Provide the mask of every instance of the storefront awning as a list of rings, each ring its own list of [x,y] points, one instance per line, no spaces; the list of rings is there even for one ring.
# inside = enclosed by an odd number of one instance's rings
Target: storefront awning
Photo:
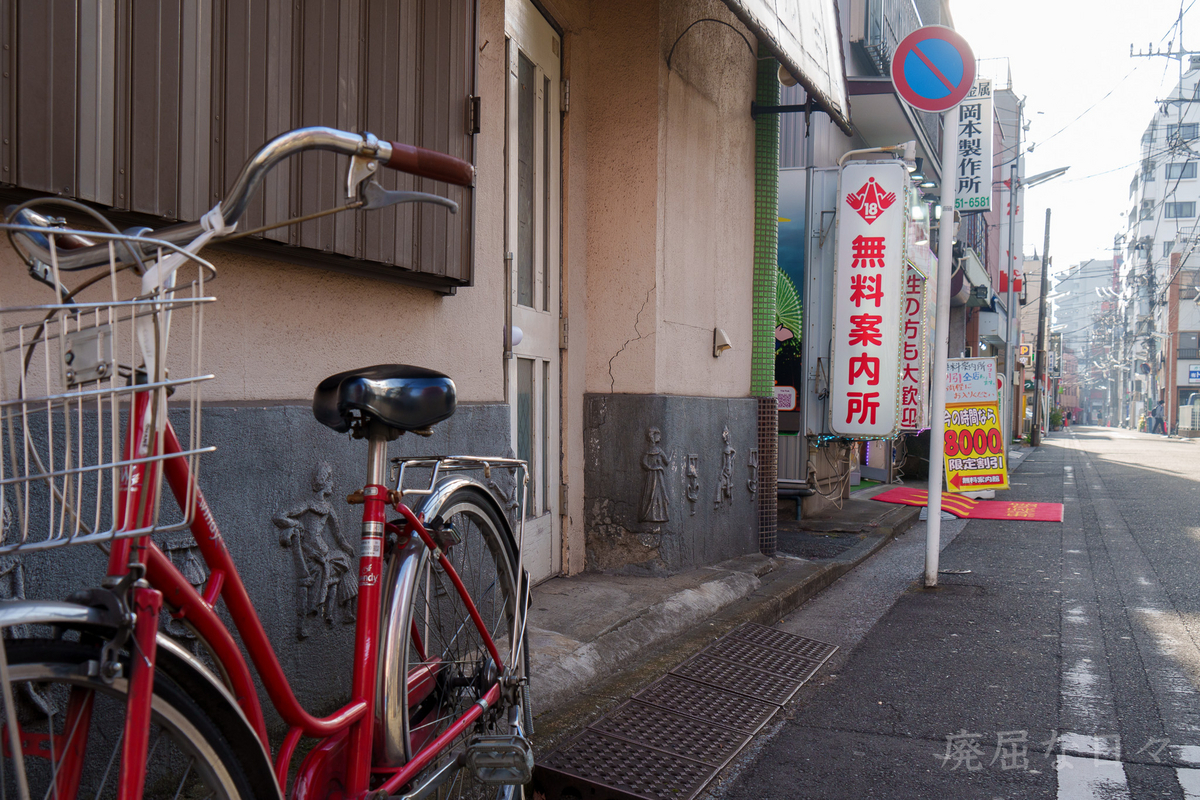
[[[790,0],[723,0],[733,13],[754,33],[761,43],[805,89],[812,100],[828,113],[832,120],[849,136],[852,132],[840,28],[835,0],[808,0],[803,4]]]
[[[917,141],[917,155],[924,159],[925,173],[941,184],[940,153],[936,145],[936,134],[932,137],[919,113],[899,98],[890,79],[885,77],[865,77],[849,79],[848,88],[852,98],[854,127],[860,134],[868,146],[886,146],[913,140]]]

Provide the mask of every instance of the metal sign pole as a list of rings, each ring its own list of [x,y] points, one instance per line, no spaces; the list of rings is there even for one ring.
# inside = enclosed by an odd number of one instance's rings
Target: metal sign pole
[[[955,113],[953,108],[943,113],[941,220],[939,224],[938,265],[937,275],[938,297],[936,312],[931,412],[925,572],[925,587],[936,587],[940,550],[941,504],[942,491],[946,385],[949,329],[949,311],[955,230],[955,159],[957,143]]]

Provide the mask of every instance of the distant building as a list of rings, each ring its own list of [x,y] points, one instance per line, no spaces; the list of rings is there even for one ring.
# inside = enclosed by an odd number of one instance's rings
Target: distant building
[[[1129,186],[1130,207],[1123,241],[1124,265],[1121,271],[1121,291],[1126,329],[1120,359],[1119,381],[1131,420],[1160,399],[1166,402],[1169,425],[1177,420],[1176,408],[1196,387],[1189,384],[1190,364],[1195,359],[1200,320],[1179,307],[1184,294],[1194,296],[1194,256],[1200,224],[1200,168],[1194,147],[1200,138],[1200,57],[1192,56],[1187,71],[1173,91],[1162,101],[1141,139],[1141,160]],[[1178,370],[1184,368],[1182,384]]]

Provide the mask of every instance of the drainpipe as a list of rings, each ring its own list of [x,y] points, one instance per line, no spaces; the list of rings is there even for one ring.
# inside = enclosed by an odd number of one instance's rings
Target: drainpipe
[[[774,395],[776,287],[778,249],[779,118],[777,114],[758,114],[755,119],[755,215],[751,394],[758,400],[758,494],[760,551],[766,555],[774,555],[777,547],[778,409]],[[759,106],[778,106],[780,97],[779,62],[772,58],[758,59],[756,101]]]

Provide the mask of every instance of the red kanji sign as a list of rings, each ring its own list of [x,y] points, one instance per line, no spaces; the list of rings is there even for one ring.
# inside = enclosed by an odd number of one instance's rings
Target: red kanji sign
[[[909,177],[902,161],[852,161],[842,166],[840,173],[834,290],[834,320],[830,382],[830,430],[838,435],[854,438],[881,438],[893,435],[899,423],[898,407],[903,325],[901,317],[904,298],[903,280],[908,212]]]

